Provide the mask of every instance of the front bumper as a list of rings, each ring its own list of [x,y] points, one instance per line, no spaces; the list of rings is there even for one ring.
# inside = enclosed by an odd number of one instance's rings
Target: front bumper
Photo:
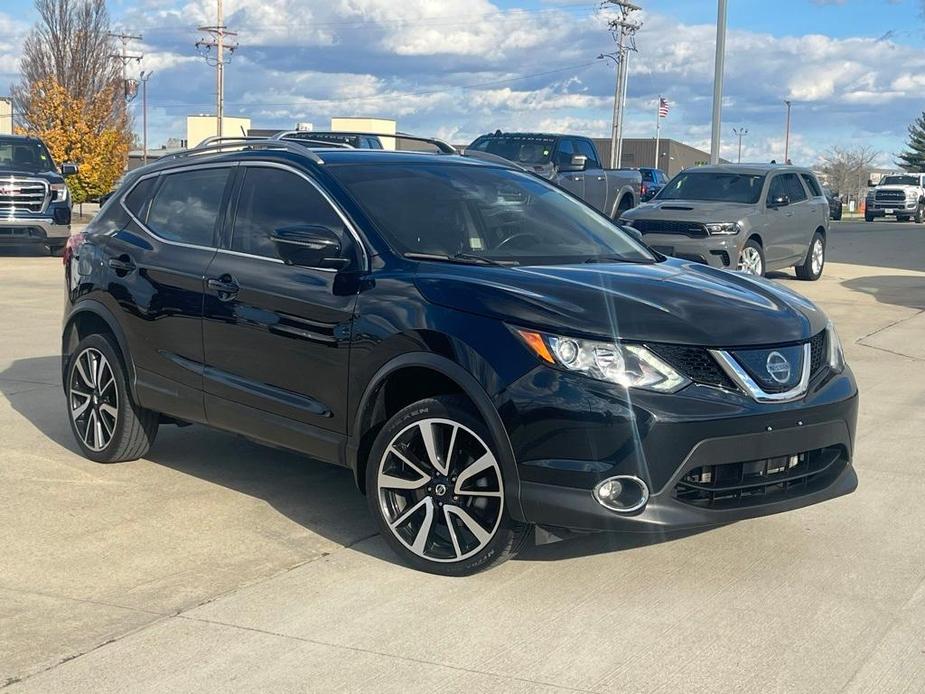
[[[665,255],[706,264],[723,269],[736,268],[740,249],[740,234],[731,236],[714,236],[694,238],[682,235],[653,233],[644,235],[644,242],[655,250]]]
[[[536,397],[538,382],[550,374],[534,374],[531,384],[523,384],[533,401],[520,400],[520,394],[510,391],[508,403],[499,410],[505,416],[520,474],[520,502],[525,520],[542,526],[586,530],[662,532],[712,526],[793,509],[849,493],[857,487],[857,477],[851,464],[858,409],[857,390],[850,370],[815,383],[802,401],[776,405],[755,403],[745,396],[694,385],[674,395],[634,394],[631,400],[595,382],[576,403],[575,396],[583,385],[570,374],[557,375],[542,385],[552,388],[552,395]],[[714,504],[701,503],[686,497],[679,482],[707,466],[738,466],[765,459],[793,456],[819,450],[834,452],[831,464],[817,474],[770,493]],[[651,492],[647,505],[635,513],[623,514],[609,510],[597,502],[591,493],[598,482],[616,475],[632,475],[644,481]],[[581,411],[557,412],[550,405],[566,396]]]
[[[913,200],[911,201],[898,201],[894,202],[880,201],[869,202],[866,207],[866,215],[875,217],[903,215],[902,216],[913,216],[919,204]]]
[[[0,244],[14,245],[34,243],[39,244],[44,244],[51,241],[62,245],[71,234],[71,228],[70,223],[63,224],[56,222],[55,217],[38,217],[8,218],[0,217]]]

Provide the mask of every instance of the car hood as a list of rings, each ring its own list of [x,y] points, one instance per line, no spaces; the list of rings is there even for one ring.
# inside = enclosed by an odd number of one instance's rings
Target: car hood
[[[63,182],[63,177],[58,173],[54,171],[37,171],[24,169],[6,168],[0,168],[0,179],[9,177],[24,178],[36,178],[45,180],[52,183]]]
[[[755,206],[746,204],[712,201],[654,200],[639,206],[621,215],[625,219],[660,219],[706,222],[735,222],[751,212]]]
[[[428,301],[458,310],[493,317],[508,323],[561,334],[718,347],[756,346],[807,340],[826,327],[827,316],[809,300],[777,283],[674,258],[654,264],[621,263],[585,265],[514,267],[509,268],[421,263],[414,282]]]
[[[891,185],[887,186],[879,186],[874,189],[876,192],[883,191],[915,191],[918,187],[914,185]]]

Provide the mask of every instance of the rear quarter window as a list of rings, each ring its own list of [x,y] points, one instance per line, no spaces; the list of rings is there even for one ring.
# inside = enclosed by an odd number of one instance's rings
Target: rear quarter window
[[[815,177],[809,174],[800,174],[807,187],[811,193],[815,197],[823,196],[823,192],[815,178]]]
[[[124,198],[123,203],[128,210],[140,221],[145,223],[152,194],[156,186],[157,176],[144,179],[137,183]]]

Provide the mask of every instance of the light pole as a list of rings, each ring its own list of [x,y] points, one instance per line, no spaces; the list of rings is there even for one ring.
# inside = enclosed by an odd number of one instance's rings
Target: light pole
[[[641,23],[633,19],[633,15],[641,9],[627,0],[603,0],[602,7],[614,7],[619,13],[617,17],[608,22],[612,34],[617,43],[617,50],[615,54],[608,54],[601,56],[613,59],[617,65],[617,75],[615,88],[613,118],[611,133],[611,168],[621,167],[622,151],[622,135],[628,79],[628,60],[629,52],[635,49],[633,37],[641,27]]]
[[[143,165],[146,165],[148,160],[148,140],[147,136],[148,132],[147,121],[147,83],[153,74],[153,71],[142,71],[140,75],[140,80],[142,84],[142,99],[143,121]]]
[[[784,164],[790,164],[789,155],[789,146],[791,122],[791,110],[792,104],[790,100],[784,100],[787,107],[786,129],[785,140],[785,147]]]
[[[714,83],[712,123],[711,154],[711,164],[718,164],[720,159],[721,119],[725,49],[727,6],[727,0],[718,0],[716,44]]]
[[[748,134],[748,129],[744,128],[733,128],[733,132],[738,138],[738,163],[741,163],[742,157],[742,140],[744,136]]]

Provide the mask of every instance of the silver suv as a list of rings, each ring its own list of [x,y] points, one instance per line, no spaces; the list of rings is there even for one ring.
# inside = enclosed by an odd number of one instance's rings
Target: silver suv
[[[638,231],[649,246],[663,254],[705,263],[720,268],[735,269],[755,275],[763,275],[768,271],[795,267],[799,279],[817,280],[824,268],[829,212],[828,202],[814,174],[809,169],[773,164],[741,164],[697,167],[677,174],[651,201],[622,214],[620,222]]]

